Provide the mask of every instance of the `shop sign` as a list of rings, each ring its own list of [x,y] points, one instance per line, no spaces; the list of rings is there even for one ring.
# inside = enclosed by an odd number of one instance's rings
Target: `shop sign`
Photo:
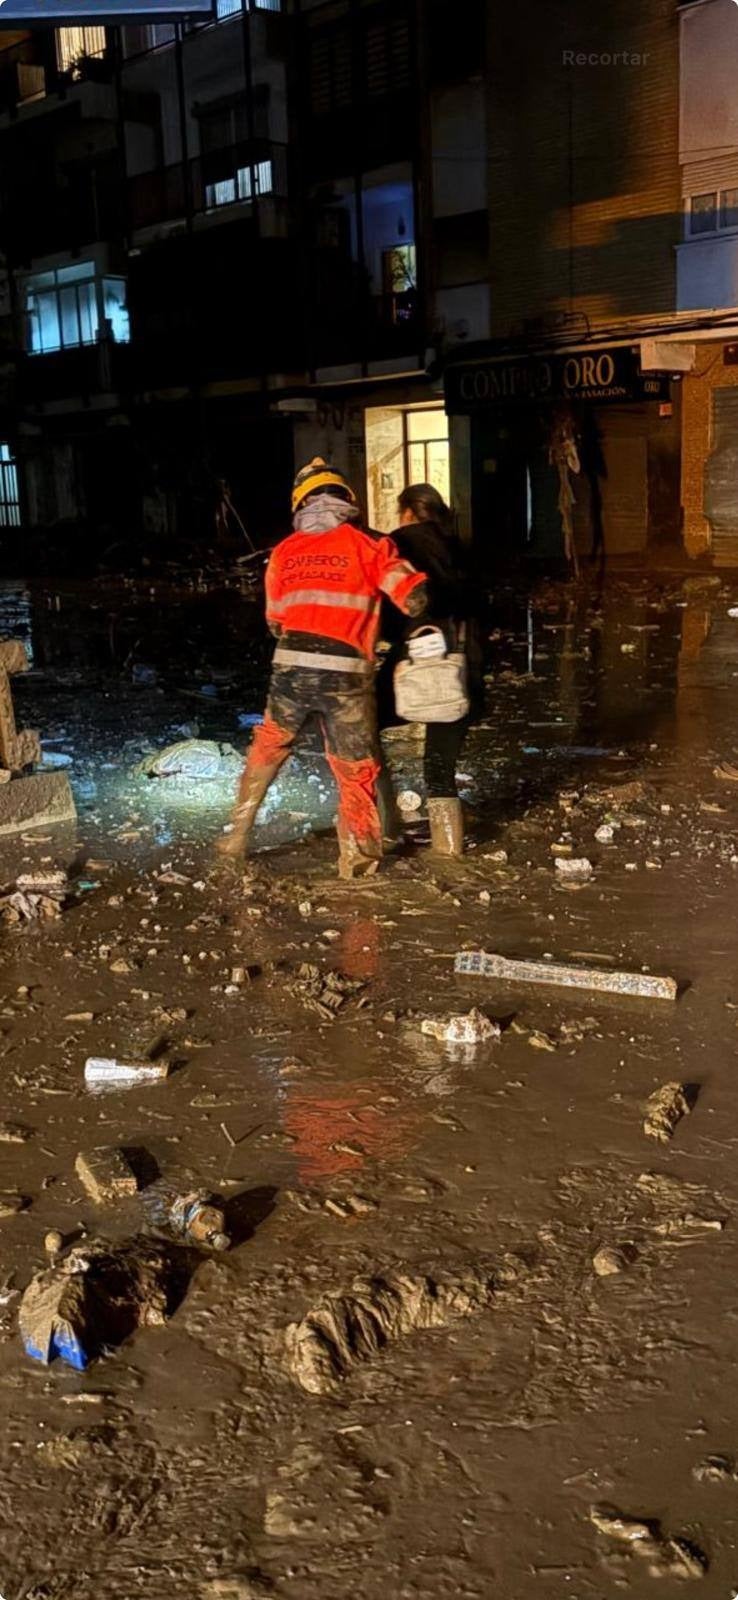
[[[0,0],[0,27],[16,27],[19,23],[26,27],[34,24],[45,25],[132,22],[155,18],[162,20],[192,14],[213,15],[213,0]]]
[[[610,349],[533,357],[449,367],[445,374],[445,405],[449,415],[464,415],[493,405],[563,400],[605,403],[669,399],[669,376],[641,373],[637,355],[627,346]]]

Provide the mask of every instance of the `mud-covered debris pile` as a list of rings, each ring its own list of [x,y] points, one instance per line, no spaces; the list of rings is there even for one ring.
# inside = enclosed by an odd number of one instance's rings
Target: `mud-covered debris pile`
[[[693,1085],[684,1085],[674,1082],[665,1084],[649,1097],[646,1107],[646,1115],[644,1121],[644,1132],[659,1143],[669,1144],[681,1120],[692,1111],[698,1095],[698,1087]]]
[[[17,926],[23,923],[38,920],[48,921],[58,919],[61,915],[69,888],[67,874],[63,870],[20,875],[15,881],[15,885],[0,896],[0,922],[5,926]]]
[[[370,1359],[396,1339],[421,1330],[438,1329],[483,1309],[491,1300],[495,1284],[490,1275],[470,1272],[454,1277],[393,1273],[373,1278],[355,1280],[348,1291],[328,1294],[298,1323],[290,1325],[286,1334],[287,1363],[290,1374],[305,1391],[316,1394],[330,1392],[338,1382],[348,1377],[357,1365]]]
[[[598,1532],[616,1544],[627,1547],[628,1551],[645,1562],[649,1576],[660,1578],[698,1579],[705,1576],[709,1564],[706,1556],[699,1548],[686,1539],[665,1536],[658,1521],[645,1520],[626,1516],[609,1506],[594,1506],[590,1512],[590,1518]]]
[[[191,781],[211,780],[239,773],[242,762],[237,751],[230,745],[208,740],[187,739],[171,745],[162,750],[145,756],[134,768],[134,775],[154,779],[166,779],[179,778]]]
[[[421,1023],[421,1033],[446,1043],[455,1044],[475,1045],[496,1040],[502,1036],[499,1024],[474,1007],[468,1014],[453,1014],[438,1018],[425,1018]]]
[[[293,971],[288,970],[282,974],[282,982],[285,989],[302,1003],[307,1009],[316,1013],[325,1021],[333,1021],[347,1001],[361,994],[366,987],[364,980],[350,978],[335,970],[322,971],[316,964],[304,962]]]
[[[140,1326],[162,1326],[182,1298],[188,1272],[184,1261],[174,1252],[140,1239],[132,1239],[115,1246],[104,1240],[90,1240],[72,1249],[59,1263],[37,1274],[26,1289],[19,1310],[20,1332],[27,1354],[47,1365],[57,1357],[81,1371],[107,1347],[119,1345]]]

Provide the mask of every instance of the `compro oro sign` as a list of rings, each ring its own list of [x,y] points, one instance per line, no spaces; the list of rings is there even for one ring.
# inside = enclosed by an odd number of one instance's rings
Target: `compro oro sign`
[[[445,375],[446,408],[449,414],[466,414],[491,405],[562,400],[610,403],[669,398],[668,379],[658,374],[642,374],[636,353],[629,347],[614,347],[609,349],[487,362],[449,367]]]
[[[137,21],[142,18],[172,19],[186,15],[213,15],[213,0],[0,0],[0,28],[9,27],[40,25],[81,24],[91,22],[124,23],[128,20]]]

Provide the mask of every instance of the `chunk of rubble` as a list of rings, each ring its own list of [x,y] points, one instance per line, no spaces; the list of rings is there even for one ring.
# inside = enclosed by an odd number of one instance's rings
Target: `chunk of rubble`
[[[24,922],[39,920],[49,921],[60,918],[68,892],[68,877],[65,871],[22,874],[16,879],[14,887],[0,897],[0,920],[4,926],[17,926]]]
[[[230,745],[208,740],[189,739],[175,743],[162,750],[145,756],[134,769],[134,774],[152,779],[165,779],[180,778],[192,781],[212,780],[223,776],[234,770],[240,770],[242,762],[236,750]]]
[[[692,1474],[697,1482],[721,1483],[738,1481],[738,1467],[734,1457],[725,1455],[708,1455],[693,1468]]]
[[[632,1553],[646,1563],[649,1576],[656,1578],[698,1579],[705,1576],[709,1563],[704,1553],[690,1541],[681,1538],[664,1536],[659,1521],[628,1517],[611,1507],[597,1506],[590,1509],[590,1519],[598,1531],[613,1542],[626,1545]]]
[[[355,1280],[348,1291],[329,1293],[298,1322],[287,1328],[285,1341],[288,1372],[304,1391],[314,1394],[329,1393],[361,1363],[371,1359],[394,1340],[418,1331],[441,1328],[484,1309],[491,1301],[495,1285],[489,1274],[470,1272],[454,1277],[434,1277],[398,1273]]]
[[[637,1252],[634,1246],[627,1244],[617,1246],[602,1246],[595,1253],[592,1264],[595,1274],[601,1277],[616,1275],[626,1270],[637,1258]]]
[[[681,1120],[691,1113],[696,1100],[698,1091],[695,1086],[671,1082],[665,1084],[650,1096],[646,1105],[646,1115],[643,1126],[645,1134],[660,1143],[669,1144]]]
[[[468,1014],[452,1014],[442,1018],[426,1018],[421,1023],[421,1032],[440,1041],[451,1044],[475,1045],[499,1039],[502,1035],[499,1024],[474,1007]]]
[[[586,858],[572,858],[557,856],[555,860],[556,874],[560,881],[567,883],[582,883],[588,881],[593,875],[592,863]]]
[[[0,1125],[0,1143],[23,1144],[29,1141],[33,1135],[33,1130],[19,1123],[11,1121],[2,1121]]]

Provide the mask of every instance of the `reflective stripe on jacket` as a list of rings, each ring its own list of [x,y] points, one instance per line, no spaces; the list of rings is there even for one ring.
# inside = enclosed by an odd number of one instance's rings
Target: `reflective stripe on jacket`
[[[370,660],[373,656],[379,624],[381,598],[386,595],[400,610],[407,611],[407,602],[414,589],[425,583],[425,576],[401,558],[393,541],[386,537],[375,538],[349,522],[318,535],[296,532],[287,537],[273,552],[266,572],[267,622],[286,631],[339,640]]]

